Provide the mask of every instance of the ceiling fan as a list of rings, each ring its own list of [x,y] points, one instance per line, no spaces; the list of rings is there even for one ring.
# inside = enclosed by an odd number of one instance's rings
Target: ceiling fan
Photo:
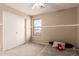
[[[32,9],[37,9],[46,8],[48,6],[44,3],[35,3],[32,7]]]

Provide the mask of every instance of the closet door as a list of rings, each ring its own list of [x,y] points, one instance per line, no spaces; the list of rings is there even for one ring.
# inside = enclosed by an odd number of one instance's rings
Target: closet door
[[[3,46],[3,50],[7,50],[8,49],[13,48],[23,43],[24,43],[25,39],[24,35],[25,37],[24,32],[25,30],[24,29],[25,21],[24,23],[24,18],[21,17],[12,13],[8,12],[3,12],[3,18],[4,22],[3,20],[4,24],[4,33]]]
[[[18,20],[17,18],[16,23],[17,21],[16,26],[16,38],[18,43],[16,44],[24,43],[25,41],[25,19],[21,17],[18,16]]]

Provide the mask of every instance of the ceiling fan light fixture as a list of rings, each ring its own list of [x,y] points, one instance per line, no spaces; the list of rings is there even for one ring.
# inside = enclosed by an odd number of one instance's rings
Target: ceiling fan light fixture
[[[39,9],[47,7],[45,3],[35,3],[32,7],[32,9]]]

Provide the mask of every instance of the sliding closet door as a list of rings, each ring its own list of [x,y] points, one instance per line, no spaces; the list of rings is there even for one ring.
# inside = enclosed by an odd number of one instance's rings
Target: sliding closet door
[[[6,50],[12,48],[21,44],[24,43],[25,39],[25,34],[24,36],[25,31],[24,33],[25,30],[24,29],[25,21],[24,23],[24,18],[21,17],[12,13],[7,12],[3,12],[4,28],[4,33],[3,46],[3,50]]]

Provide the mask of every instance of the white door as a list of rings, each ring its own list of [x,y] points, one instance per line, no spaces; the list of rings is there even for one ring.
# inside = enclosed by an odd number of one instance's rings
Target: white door
[[[24,43],[25,39],[25,37],[24,32],[25,34],[24,25],[25,25],[24,18],[21,17],[12,13],[7,12],[3,12],[3,18],[4,22],[3,20],[4,24],[4,32],[3,36],[4,34],[3,45],[3,50],[6,50],[12,48],[21,44]]]
[[[25,41],[25,19],[21,17],[19,17],[16,22],[17,22],[16,27],[16,37],[18,44],[26,42]]]

